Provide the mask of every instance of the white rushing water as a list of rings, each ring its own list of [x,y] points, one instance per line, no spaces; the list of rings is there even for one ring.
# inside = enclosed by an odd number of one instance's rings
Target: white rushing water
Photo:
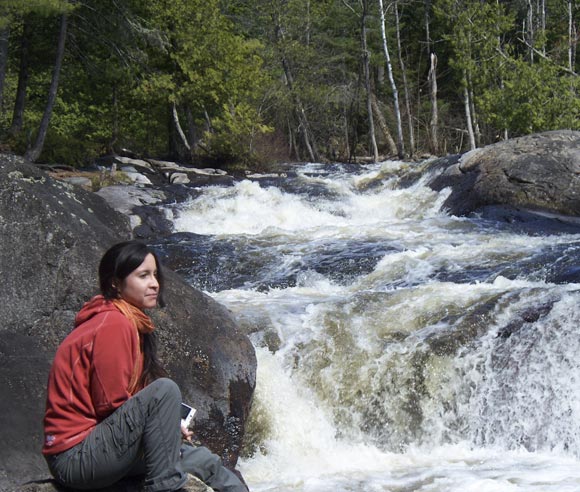
[[[486,220],[451,217],[439,210],[448,192],[434,193],[420,182],[399,189],[398,178],[408,166],[393,161],[355,171],[312,165],[299,168],[296,177],[270,184],[246,181],[227,187],[207,187],[194,199],[172,211],[176,231],[204,234],[205,254],[216,255],[212,264],[224,267],[216,284],[200,265],[200,257],[192,256],[188,278],[230,309],[254,342],[258,359],[257,387],[248,432],[248,454],[239,465],[252,491],[303,492],[360,491],[517,492],[580,491],[580,336],[579,284],[552,284],[553,270],[580,248],[580,235],[525,234]]]

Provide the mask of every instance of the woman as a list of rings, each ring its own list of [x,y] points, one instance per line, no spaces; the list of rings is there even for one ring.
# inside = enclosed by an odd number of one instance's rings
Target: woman
[[[194,486],[188,482],[187,473],[195,475],[217,491],[246,492],[246,487],[232,472],[223,467],[219,458],[203,447],[184,446],[183,439],[191,440],[192,433],[180,426],[180,389],[166,375],[157,358],[153,322],[143,311],[163,304],[163,278],[157,255],[145,245],[136,241],[128,241],[115,245],[106,252],[99,265],[100,294],[86,303],[76,317],[74,330],[67,336],[57,350],[48,381],[46,410],[44,422],[45,438],[43,452],[51,472],[58,482],[73,489],[91,490],[111,485],[126,477],[139,475],[143,477],[145,492],[188,490]]]

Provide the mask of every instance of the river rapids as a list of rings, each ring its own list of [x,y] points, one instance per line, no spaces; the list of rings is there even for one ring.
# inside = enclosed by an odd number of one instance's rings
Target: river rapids
[[[580,233],[545,231],[479,217],[453,217],[441,209],[449,191],[433,192],[422,180],[408,181],[412,165],[389,161],[369,166],[307,164],[292,167],[283,179],[242,180],[227,186],[197,188],[189,201],[165,209],[176,231],[161,247],[179,253],[180,260],[169,266],[230,309],[255,346],[258,359],[257,386],[240,469],[253,492],[474,492],[580,492],[580,283],[576,268],[580,261]]]

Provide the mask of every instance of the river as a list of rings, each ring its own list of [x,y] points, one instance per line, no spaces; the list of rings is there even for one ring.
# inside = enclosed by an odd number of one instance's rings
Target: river
[[[291,167],[284,179],[242,180],[231,186],[211,186],[197,190],[189,201],[166,209],[175,226],[174,245],[189,259],[175,268],[194,285],[228,307],[251,338],[258,356],[257,384],[244,457],[238,465],[253,492],[472,492],[580,492],[580,284],[562,281],[580,262],[580,234],[525,230],[508,223],[479,218],[452,217],[440,209],[449,191],[433,192],[422,179],[409,184],[405,177],[412,165],[391,161],[367,166],[311,164]]]

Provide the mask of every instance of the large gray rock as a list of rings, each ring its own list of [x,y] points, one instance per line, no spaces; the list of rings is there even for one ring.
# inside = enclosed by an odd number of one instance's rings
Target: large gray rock
[[[448,157],[434,161],[430,168],[436,172],[430,183],[431,188],[438,191],[449,186],[453,190],[443,206],[453,215],[464,215],[490,205],[507,205],[531,210],[548,211],[559,214],[573,216],[580,216],[580,131],[551,131],[508,140],[460,155]]]
[[[47,375],[56,347],[71,329],[75,313],[87,299],[95,293],[97,264],[103,253],[110,245],[130,237],[131,231],[127,217],[115,211],[99,196],[67,183],[51,180],[45,173],[15,156],[0,154],[0,289],[2,302],[0,306],[0,442],[0,490],[14,490],[19,483],[49,477],[41,452],[42,443],[42,423]],[[199,439],[232,466],[236,463],[255,384],[256,359],[250,340],[241,332],[227,310],[209,297],[187,285],[179,276],[168,271],[167,307],[153,314],[158,327],[160,354],[172,376],[179,383],[185,399],[198,409],[195,422]]]

